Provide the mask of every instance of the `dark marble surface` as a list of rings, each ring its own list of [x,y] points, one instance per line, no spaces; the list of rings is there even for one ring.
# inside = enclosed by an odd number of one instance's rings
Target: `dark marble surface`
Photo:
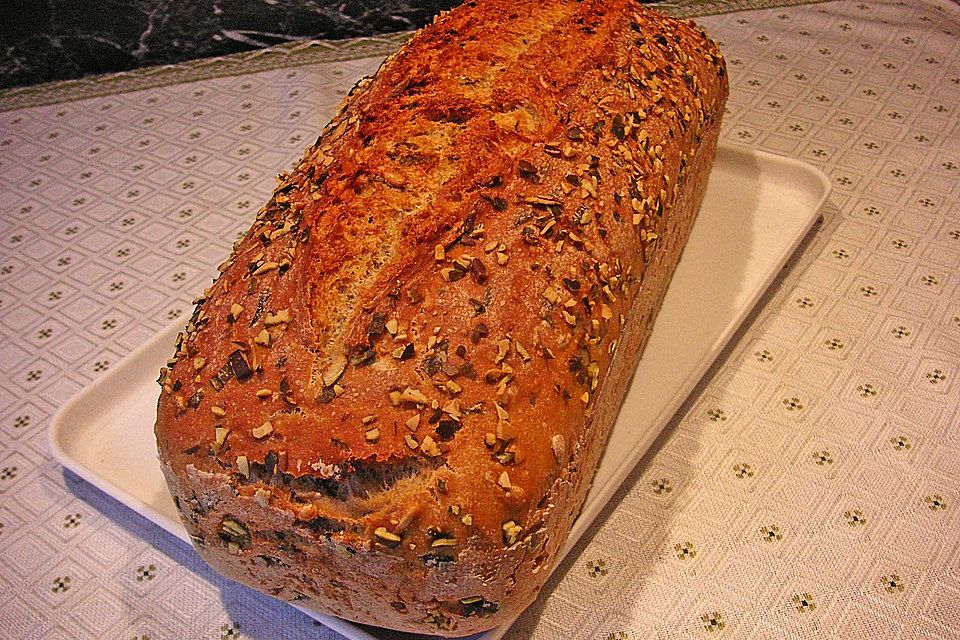
[[[0,0],[0,88],[19,86],[244,51],[302,39],[345,38],[413,29],[428,23],[437,12],[460,4],[457,0]]]

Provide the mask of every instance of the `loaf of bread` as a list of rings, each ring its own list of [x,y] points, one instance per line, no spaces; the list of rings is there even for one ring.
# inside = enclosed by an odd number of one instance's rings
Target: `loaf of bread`
[[[674,20],[627,0],[476,0],[439,17],[353,90],[341,110],[291,173],[285,175],[198,305],[162,372],[156,432],[162,466],[183,521],[203,559],[225,575],[266,593],[351,620],[420,634],[467,635],[508,621],[533,600],[549,573],[584,498],[631,377],[698,210],[712,163],[727,91],[725,67],[717,47],[694,23]]]

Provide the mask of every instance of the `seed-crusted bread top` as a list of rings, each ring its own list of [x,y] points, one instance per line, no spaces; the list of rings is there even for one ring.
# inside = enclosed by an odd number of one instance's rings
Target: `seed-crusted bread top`
[[[278,186],[197,306],[172,359],[162,372],[156,431],[162,463],[181,483],[191,473],[215,474],[255,506],[249,514],[193,510],[178,493],[185,521],[199,540],[205,519],[216,520],[220,540],[204,540],[205,552],[243,555],[275,513],[297,530],[359,553],[382,553],[430,570],[468,556],[499,557],[538,532],[551,486],[576,460],[627,315],[664,243],[665,221],[683,189],[707,128],[718,127],[727,90],[724,63],[715,45],[692,23],[677,21],[623,0],[490,1],[468,3],[436,20],[384,63],[374,79],[363,80],[293,171],[280,176]],[[490,564],[465,571],[462,581],[477,591],[499,578]],[[463,606],[492,614],[498,606],[486,595]]]

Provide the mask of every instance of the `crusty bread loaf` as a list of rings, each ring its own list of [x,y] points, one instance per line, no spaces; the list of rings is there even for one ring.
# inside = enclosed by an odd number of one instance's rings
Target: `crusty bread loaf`
[[[161,378],[156,432],[163,469],[187,528],[203,558],[222,573],[262,591],[355,621],[420,633],[463,635],[498,625],[529,604],[543,584],[584,498],[598,460],[701,201],[714,155],[727,89],[724,64],[716,46],[692,23],[677,21],[625,0],[469,1],[436,21],[385,62],[374,78],[362,81],[291,174],[287,173],[200,301]]]

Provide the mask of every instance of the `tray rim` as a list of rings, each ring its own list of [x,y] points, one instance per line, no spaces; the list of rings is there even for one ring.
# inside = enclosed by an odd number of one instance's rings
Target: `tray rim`
[[[832,181],[821,169],[798,159],[721,142],[717,149],[717,157],[732,156],[791,169],[797,174],[796,184],[811,180],[820,187],[800,230],[774,259],[769,262],[759,284],[743,304],[743,312],[725,327],[715,340],[709,352],[690,372],[652,423],[659,424],[659,428],[651,429],[630,448],[622,461],[615,468],[597,495],[592,495],[589,502],[585,502],[554,562],[551,572],[557,568],[582,537],[647,451],[720,355],[731,339],[751,315],[759,301],[818,220],[822,220],[821,210],[832,190]],[[149,504],[133,496],[124,488],[109,481],[94,469],[73,458],[61,443],[67,419],[85,400],[103,390],[113,379],[109,373],[95,379],[64,403],[53,416],[47,435],[48,445],[55,461],[99,490],[192,547],[189,535],[180,521],[169,521],[167,517]],[[363,630],[357,623],[287,603],[333,630],[355,640],[383,640]],[[157,341],[166,341],[168,332],[175,334],[183,328],[183,321],[178,319],[165,326],[123,358],[116,368],[120,369],[125,362],[134,361],[157,346]],[[470,637],[479,640],[500,640],[522,613],[521,609],[507,624]]]
[[[112,483],[95,470],[88,467],[72,457],[60,443],[60,437],[65,429],[64,425],[70,414],[90,396],[97,393],[111,381],[111,374],[107,374],[97,378],[74,395],[58,409],[51,420],[51,424],[48,430],[48,445],[55,460],[76,475],[125,506],[140,514],[178,539],[191,545],[189,536],[184,528],[171,527],[165,516],[148,504],[136,498],[124,489]],[[135,348],[116,365],[116,369],[120,369],[124,363],[138,359],[141,355],[151,350],[173,327],[182,325],[182,321],[178,320],[166,325],[159,331]]]

